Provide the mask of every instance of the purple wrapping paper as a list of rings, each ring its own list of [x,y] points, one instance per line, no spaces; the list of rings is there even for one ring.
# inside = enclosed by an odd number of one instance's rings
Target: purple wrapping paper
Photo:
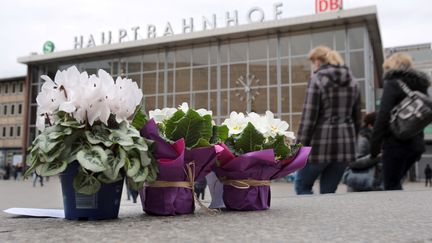
[[[195,176],[194,181],[204,177],[210,172],[213,165],[216,162],[217,156],[214,146],[210,147],[198,148],[189,150],[185,148],[185,144],[183,139],[179,140],[173,145],[163,139],[159,134],[157,124],[151,119],[140,132],[142,136],[155,142],[153,153],[154,157],[158,160],[158,173],[157,180],[164,181],[188,181],[185,171],[185,165],[194,160]],[[150,187],[145,187],[140,190],[140,195],[143,209],[147,214],[154,215],[177,215],[193,213],[195,209],[194,196],[189,188],[167,187],[162,188]]]
[[[215,173],[219,178],[223,178],[237,180],[247,179],[264,180],[271,180],[283,177],[305,166],[311,149],[310,147],[302,147],[296,155],[296,156],[290,159],[281,161],[275,161],[273,150],[265,150],[247,153],[237,157],[229,161],[221,161],[223,165],[215,169]],[[271,200],[270,186],[252,186],[246,189],[241,189],[228,185],[223,185],[223,200],[227,209],[234,210],[247,211],[264,210],[270,208],[270,198]],[[222,153],[231,153],[226,150]],[[226,149],[226,146],[222,146]]]

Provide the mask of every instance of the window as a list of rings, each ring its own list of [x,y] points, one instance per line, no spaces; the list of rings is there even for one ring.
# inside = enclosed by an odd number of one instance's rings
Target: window
[[[16,132],[16,136],[19,137],[21,136],[21,126],[17,126]]]
[[[3,127],[2,136],[2,137],[6,137],[6,127]]]
[[[4,86],[4,91],[7,95],[8,91],[8,86],[10,86],[6,83]]]
[[[15,93],[16,91],[16,83],[13,83],[12,86],[12,93]]]
[[[23,84],[24,86],[23,82],[20,82],[19,87],[19,92],[23,92]]]
[[[15,111],[15,106],[13,103],[11,106],[11,115],[14,115]]]
[[[7,115],[7,105],[4,105],[3,114],[6,115]]]
[[[12,125],[10,128],[9,136],[12,137],[13,137],[14,133],[14,128]]]
[[[3,89],[3,85],[1,83],[0,85],[0,95],[2,93]]]
[[[19,104],[18,107],[18,114],[22,114],[22,104]]]

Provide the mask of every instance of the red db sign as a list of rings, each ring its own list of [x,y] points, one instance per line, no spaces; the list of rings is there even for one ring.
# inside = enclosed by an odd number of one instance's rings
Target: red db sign
[[[343,0],[316,0],[316,13],[322,13],[332,11],[336,11],[342,9],[343,5]]]

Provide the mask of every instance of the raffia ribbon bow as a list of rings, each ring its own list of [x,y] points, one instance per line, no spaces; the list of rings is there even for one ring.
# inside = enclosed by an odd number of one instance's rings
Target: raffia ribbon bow
[[[147,184],[148,187],[164,188],[165,187],[173,187],[186,188],[192,190],[192,192],[194,199],[200,207],[209,213],[214,214],[220,212],[220,210],[218,209],[211,209],[206,206],[200,201],[195,192],[194,184],[195,172],[195,165],[194,161],[191,162],[186,164],[186,169],[184,169],[184,171],[187,176],[187,181],[155,181]]]
[[[270,180],[264,180],[246,179],[242,179],[234,180],[222,178],[219,180],[223,183],[221,184],[228,185],[234,187],[238,189],[248,189],[253,186],[270,186],[271,182]]]

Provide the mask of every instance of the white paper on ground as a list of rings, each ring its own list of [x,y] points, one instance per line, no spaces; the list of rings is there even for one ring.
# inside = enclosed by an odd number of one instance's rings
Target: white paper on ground
[[[208,185],[212,200],[210,205],[209,208],[225,208],[225,206],[223,200],[223,185],[219,180],[214,172],[211,172],[206,176],[207,184]]]
[[[34,217],[44,217],[61,218],[65,218],[63,209],[60,210],[56,209],[47,209],[27,208],[8,208],[10,209],[2,210],[6,213],[18,215]]]

